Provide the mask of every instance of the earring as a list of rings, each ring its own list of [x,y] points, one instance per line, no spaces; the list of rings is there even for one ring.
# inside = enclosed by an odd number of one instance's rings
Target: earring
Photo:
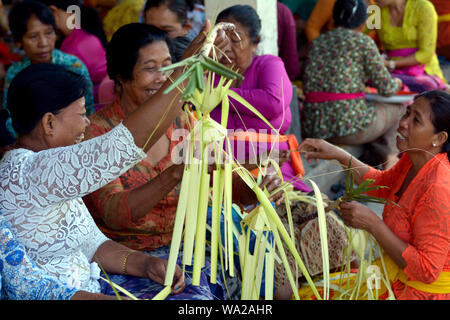
[[[435,147],[436,147],[436,143],[433,143],[432,146]]]

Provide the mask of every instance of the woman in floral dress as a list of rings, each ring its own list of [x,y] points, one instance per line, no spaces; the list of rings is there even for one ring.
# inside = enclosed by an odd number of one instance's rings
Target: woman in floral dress
[[[392,139],[388,137],[395,132],[398,122],[404,111],[402,105],[371,103],[366,102],[364,92],[367,85],[376,88],[379,94],[385,96],[393,95],[401,86],[401,81],[392,78],[384,64],[374,41],[368,36],[361,32],[367,17],[367,7],[364,0],[338,0],[333,11],[336,28],[321,35],[313,41],[309,54],[309,60],[305,71],[304,90],[306,100],[303,111],[302,124],[305,136],[326,139],[331,142],[339,144],[363,144],[372,142],[383,135],[389,143]],[[390,154],[396,146],[390,146]]]

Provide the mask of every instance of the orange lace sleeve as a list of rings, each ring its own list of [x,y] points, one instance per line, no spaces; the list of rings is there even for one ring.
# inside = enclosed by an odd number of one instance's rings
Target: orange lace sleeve
[[[450,250],[450,187],[440,184],[434,184],[425,192],[418,202],[413,216],[411,218],[411,231],[412,237],[409,245],[402,255],[407,263],[407,267],[403,270],[410,278],[410,280],[421,281],[425,283],[430,283],[436,280],[447,263],[448,257]]]

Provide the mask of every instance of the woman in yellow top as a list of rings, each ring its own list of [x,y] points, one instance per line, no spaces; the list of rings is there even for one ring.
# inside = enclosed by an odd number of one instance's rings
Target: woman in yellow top
[[[444,89],[447,87],[435,52],[437,39],[437,13],[432,3],[427,0],[375,0],[377,5],[381,6],[381,25],[377,32],[381,44],[388,56],[385,64],[394,76],[400,78],[413,92],[421,92],[436,89]]]
[[[110,41],[113,34],[122,26],[131,23],[135,23],[140,22],[140,15],[143,8],[145,4],[145,0],[123,0],[115,6],[109,11],[103,20],[104,28],[105,33],[108,41]]]

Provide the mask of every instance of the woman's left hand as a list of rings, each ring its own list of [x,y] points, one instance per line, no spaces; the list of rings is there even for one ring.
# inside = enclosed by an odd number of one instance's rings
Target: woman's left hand
[[[149,278],[158,283],[164,284],[166,273],[168,261],[164,259],[158,257],[152,256],[148,256],[146,263],[146,273]],[[177,265],[175,270],[172,287],[172,294],[177,294],[183,291],[185,287],[184,277],[182,271],[178,265]]]
[[[365,230],[370,232],[371,228],[378,222],[381,220],[376,213],[366,206],[362,204],[355,201],[349,202],[342,202],[339,206],[339,211],[343,220],[346,225],[356,228]]]

